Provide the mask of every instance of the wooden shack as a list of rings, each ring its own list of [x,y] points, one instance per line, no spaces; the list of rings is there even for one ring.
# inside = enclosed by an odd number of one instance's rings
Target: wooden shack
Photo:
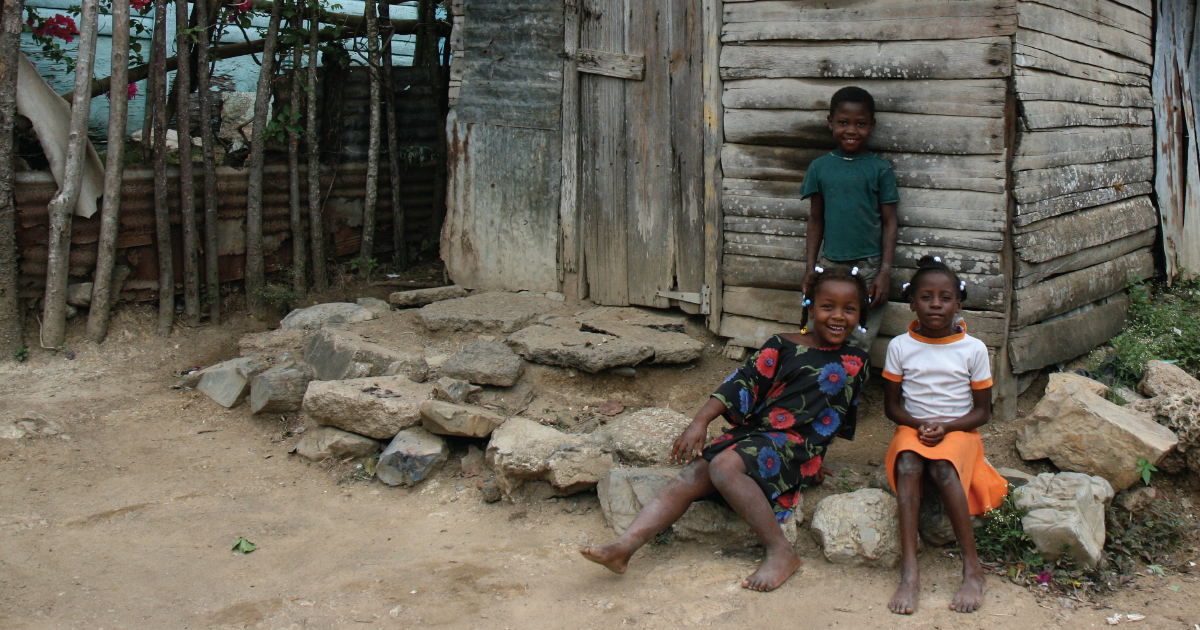
[[[450,121],[450,200],[441,249],[452,279],[471,288],[554,291],[608,305],[673,306],[708,315],[711,329],[730,340],[729,356],[762,343],[769,334],[797,328],[808,206],[797,194],[808,163],[833,147],[826,121],[829,97],[841,86],[860,85],[874,94],[879,115],[871,147],[894,165],[900,190],[898,247],[891,293],[896,300],[922,254],[941,255],[970,285],[965,314],[971,331],[992,350],[1002,414],[1013,414],[1020,375],[1084,354],[1121,330],[1128,308],[1125,286],[1153,275],[1158,216],[1153,201],[1152,0],[523,0],[455,0]],[[879,361],[890,337],[903,332],[912,318],[906,304],[892,303],[872,356]]]

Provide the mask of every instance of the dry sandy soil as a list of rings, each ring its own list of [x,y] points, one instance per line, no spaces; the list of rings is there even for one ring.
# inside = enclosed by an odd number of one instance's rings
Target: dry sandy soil
[[[0,441],[0,628],[174,629],[193,628],[675,628],[680,626],[814,628],[1100,628],[1114,612],[1147,614],[1139,628],[1191,628],[1200,621],[1199,586],[1190,575],[1140,579],[1099,604],[1110,608],[1065,608],[1052,597],[1043,601],[999,576],[990,576],[985,606],[972,616],[946,610],[957,586],[958,561],[942,551],[924,551],[922,607],[913,617],[890,616],[885,607],[897,580],[896,571],[830,565],[808,541],[803,570],[771,594],[748,592],[737,586],[758,562],[758,551],[673,542],[645,548],[622,577],[582,560],[576,548],[612,538],[593,493],[529,504],[483,503],[473,479],[462,478],[458,460],[467,442],[456,442],[450,463],[416,489],[394,488],[356,478],[343,466],[311,463],[288,453],[303,417],[253,417],[244,405],[227,411],[196,392],[172,389],[172,372],[236,356],[239,336],[271,326],[241,316],[221,327],[180,328],[167,340],[153,335],[153,307],[123,306],[103,347],[83,342],[80,321],[69,332],[76,359],[37,349],[26,363],[0,365],[0,421],[38,412],[64,426],[64,435]],[[527,374],[537,394],[524,415],[564,419],[573,426],[595,421],[581,407],[616,398],[629,407],[665,406],[690,414],[733,367],[714,344],[695,366],[639,369],[639,377],[596,376],[533,365]],[[880,411],[878,386],[868,391],[857,442],[835,444],[830,459],[864,472],[883,458],[892,429]],[[474,335],[427,335],[403,312],[373,322],[374,339],[443,354],[474,339]],[[1016,464],[1012,425],[994,425],[984,433],[995,464]],[[229,550],[239,535],[259,545],[255,552],[239,556]],[[383,296],[379,287],[359,293]]]

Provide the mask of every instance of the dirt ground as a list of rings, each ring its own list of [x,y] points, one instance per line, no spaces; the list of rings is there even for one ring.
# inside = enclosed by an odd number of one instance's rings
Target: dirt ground
[[[1093,607],[1065,607],[1052,597],[1043,601],[999,576],[990,576],[985,606],[972,616],[945,609],[957,589],[958,560],[939,550],[924,551],[921,610],[903,619],[885,609],[898,577],[895,570],[831,566],[811,541],[804,542],[805,567],[774,593],[743,591],[738,583],[756,567],[759,551],[673,542],[645,548],[621,577],[583,560],[576,549],[612,538],[593,493],[529,504],[483,503],[474,478],[462,478],[458,460],[469,442],[454,442],[452,460],[431,479],[411,490],[363,480],[343,466],[309,462],[288,453],[303,417],[253,417],[245,405],[227,411],[197,392],[173,389],[172,372],[237,356],[240,335],[272,327],[241,315],[220,327],[180,328],[167,339],[154,336],[154,306],[122,306],[114,320],[110,341],[100,347],[82,340],[82,320],[73,321],[68,340],[76,358],[37,349],[24,364],[0,363],[0,421],[36,412],[63,425],[62,435],[0,442],[0,627],[9,629],[314,628],[671,628],[682,627],[1009,628],[1085,628],[1106,626],[1105,616],[1133,612],[1148,615],[1139,628],[1200,628],[1200,585],[1188,575],[1141,579]],[[535,395],[522,415],[564,421],[578,430],[598,421],[582,408],[615,398],[629,407],[665,406],[691,415],[736,364],[722,357],[718,340],[708,337],[708,352],[692,366],[639,368],[635,379],[531,366],[526,377]],[[858,485],[885,454],[892,427],[882,414],[878,382],[867,391],[857,441],[835,443],[829,458],[849,470],[806,499],[806,516],[820,495]],[[376,342],[444,354],[477,338],[473,335],[428,335],[406,313],[394,312],[363,327]],[[993,424],[983,432],[992,463],[1040,471],[1018,459],[1012,445],[1016,424]],[[259,545],[250,555],[230,553],[238,536]],[[357,295],[386,296],[386,287],[369,287]],[[1036,400],[1037,383],[1022,403],[1027,410]]]

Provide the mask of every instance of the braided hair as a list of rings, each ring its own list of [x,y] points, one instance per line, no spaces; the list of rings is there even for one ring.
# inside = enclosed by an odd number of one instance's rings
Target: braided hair
[[[860,323],[864,317],[869,307],[869,291],[863,276],[856,267],[834,266],[823,268],[819,266],[815,268],[816,274],[809,286],[804,287],[804,293],[802,297],[802,306],[801,327],[807,326],[809,316],[807,308],[812,304],[812,299],[816,294],[820,286],[826,283],[839,281],[851,283],[857,287],[859,295],[860,309]]]
[[[906,302],[911,302],[924,277],[934,274],[942,274],[949,278],[957,290],[957,295],[960,302],[966,302],[967,296],[966,283],[947,265],[937,256],[925,255],[918,262],[918,269],[909,282],[904,284],[901,299]]]

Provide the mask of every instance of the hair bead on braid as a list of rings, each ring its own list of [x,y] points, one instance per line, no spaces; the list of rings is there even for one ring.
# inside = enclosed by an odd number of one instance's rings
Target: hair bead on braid
[[[960,302],[965,302],[967,298],[966,283],[947,265],[942,260],[940,256],[925,255],[918,262],[918,269],[909,282],[903,285],[901,297],[904,302],[912,302],[913,295],[920,286],[921,280],[929,274],[940,273],[949,278],[958,289],[958,297]]]

